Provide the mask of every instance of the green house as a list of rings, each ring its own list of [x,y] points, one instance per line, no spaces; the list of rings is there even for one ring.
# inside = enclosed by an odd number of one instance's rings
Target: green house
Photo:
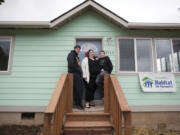
[[[42,124],[43,117],[43,113],[50,100],[53,92],[62,73],[67,73],[67,54],[72,50],[74,45],[79,44],[83,47],[80,57],[83,58],[84,51],[90,48],[94,49],[97,56],[99,50],[103,49],[110,58],[114,66],[113,73],[117,75],[121,87],[124,93],[133,114],[133,125],[144,125],[145,123],[150,127],[157,127],[157,125],[163,123],[167,124],[167,128],[175,129],[179,129],[180,119],[180,31],[180,24],[176,23],[130,23],[112,11],[108,10],[108,7],[104,7],[98,3],[92,0],[87,0],[70,10],[49,22],[0,22],[0,124]],[[157,73],[175,75],[176,92],[144,92],[141,87],[139,77],[139,73]],[[32,120],[23,120],[23,114],[33,114],[35,118]],[[155,119],[154,123],[148,121]],[[174,120],[173,123],[169,121]]]

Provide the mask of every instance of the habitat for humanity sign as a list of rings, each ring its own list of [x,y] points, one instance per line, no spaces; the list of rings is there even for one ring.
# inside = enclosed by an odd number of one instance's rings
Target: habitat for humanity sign
[[[176,84],[174,74],[166,73],[139,73],[139,77],[142,90],[145,92],[176,92]]]

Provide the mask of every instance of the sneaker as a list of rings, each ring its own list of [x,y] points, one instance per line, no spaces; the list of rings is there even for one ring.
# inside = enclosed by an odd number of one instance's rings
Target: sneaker
[[[86,103],[85,106],[85,108],[90,108],[90,104],[88,103]]]
[[[77,105],[76,108],[80,110],[84,110],[84,107],[81,105]]]
[[[89,104],[89,106],[91,106],[95,107],[95,105],[94,101],[91,101]]]
[[[89,106],[91,106],[95,107],[95,103],[90,103]]]

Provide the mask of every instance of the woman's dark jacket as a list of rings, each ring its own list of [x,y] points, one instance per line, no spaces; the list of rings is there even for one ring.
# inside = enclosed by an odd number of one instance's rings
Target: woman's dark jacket
[[[97,76],[100,72],[100,67],[97,60],[96,59],[94,60],[90,60],[92,59],[88,58],[89,70],[90,74],[90,78],[92,78],[96,79]]]

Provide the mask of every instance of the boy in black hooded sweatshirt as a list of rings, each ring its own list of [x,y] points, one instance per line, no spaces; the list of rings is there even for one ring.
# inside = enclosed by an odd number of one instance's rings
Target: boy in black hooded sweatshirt
[[[100,57],[98,61],[101,71],[99,75],[97,76],[96,83],[101,93],[102,99],[104,96],[104,86],[103,88],[104,82],[104,74],[110,74],[112,72],[113,68],[113,67],[112,63],[109,57],[107,56],[105,56],[105,51],[103,50],[102,49],[99,53]]]
[[[68,66],[68,73],[74,74],[73,75],[73,96],[74,104],[76,105],[77,109],[83,110],[84,108],[82,104],[82,98],[83,94],[82,96],[83,85],[82,70],[80,65],[80,61],[78,55],[80,51],[81,47],[78,45],[76,45],[73,50],[69,53],[67,58]]]

